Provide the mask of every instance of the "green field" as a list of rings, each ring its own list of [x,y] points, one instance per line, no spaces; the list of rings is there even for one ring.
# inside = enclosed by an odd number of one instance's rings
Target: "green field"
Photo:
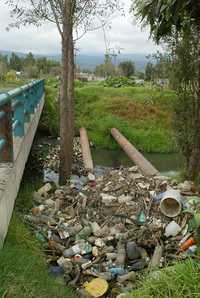
[[[176,151],[176,146],[172,128],[173,106],[176,97],[172,91],[168,90],[161,91],[148,87],[127,87],[119,88],[105,87],[99,83],[76,83],[75,102],[76,100],[76,128],[78,134],[78,128],[82,126],[86,127],[88,131],[90,139],[97,148],[113,149],[117,148],[116,144],[110,136],[110,129],[114,127],[118,128],[129,140],[135,144],[138,149],[147,152],[172,152]],[[57,124],[58,120],[57,113],[57,105],[54,103],[57,96],[58,82],[50,78],[46,83],[47,96],[46,97],[46,106],[41,123],[41,128],[46,128],[55,135],[58,130]]]

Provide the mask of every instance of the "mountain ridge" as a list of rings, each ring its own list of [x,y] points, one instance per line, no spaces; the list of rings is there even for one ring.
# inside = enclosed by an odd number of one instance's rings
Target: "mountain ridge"
[[[75,60],[77,65],[82,69],[94,70],[96,66],[103,63],[104,61],[104,54],[90,53],[81,53],[77,55],[76,54]],[[139,71],[144,71],[146,65],[148,61],[146,57],[149,55],[147,54],[134,53],[132,54],[121,54],[117,56],[114,62],[117,66],[120,62],[127,60],[130,60],[134,62],[135,62],[136,68]],[[57,61],[61,61],[61,56],[58,54],[36,54],[32,54],[37,58],[45,57],[51,60]],[[27,54],[22,52],[5,50],[0,50],[0,54],[9,56],[10,57],[12,53],[13,52],[19,56],[21,58],[25,58]]]

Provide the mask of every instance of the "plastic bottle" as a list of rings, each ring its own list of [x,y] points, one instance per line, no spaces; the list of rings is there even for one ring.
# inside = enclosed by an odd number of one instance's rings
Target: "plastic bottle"
[[[63,257],[62,257],[58,259],[57,262],[60,267],[62,267],[66,274],[70,274],[72,272],[73,268],[72,262],[67,259],[66,259]]]
[[[117,256],[116,261],[115,263],[117,267],[122,267],[123,269],[125,264],[126,254],[125,245],[120,242],[119,242],[117,246]]]
[[[185,251],[190,247],[198,243],[197,242],[192,236],[191,238],[190,238],[180,246],[180,251]]]
[[[128,242],[126,246],[126,250],[128,259],[131,260],[139,259],[141,258],[141,254],[140,250],[136,244],[136,243],[132,241],[133,242]]]
[[[54,249],[62,253],[65,249],[66,248],[62,245],[52,240],[49,240],[49,247],[52,249]]]
[[[112,267],[114,268],[110,268],[109,271],[112,275],[112,277],[115,277],[119,275],[124,275],[125,274],[125,270],[121,267]]]
[[[63,256],[67,258],[71,257],[77,254],[83,254],[83,255],[91,252],[92,250],[92,246],[88,243],[84,241],[80,242],[73,246],[69,248],[64,250],[63,252]]]
[[[138,225],[144,225],[146,222],[146,216],[144,212],[145,211],[141,211],[139,215],[138,214],[138,218],[137,221]]]
[[[145,268],[146,266],[147,265],[145,260],[143,259],[139,260],[135,260],[130,262],[131,264],[129,268],[129,271],[139,271]]]
[[[106,253],[106,256],[107,260],[115,260],[117,258],[117,254],[115,253]]]
[[[187,254],[192,255],[190,254],[194,254],[197,250],[198,249],[197,245],[192,245],[194,246],[190,246],[187,251]]]
[[[86,240],[92,233],[92,228],[89,226],[84,227],[77,235],[76,238],[78,240],[82,239]]]
[[[62,232],[61,230],[59,234],[61,237],[62,235],[63,233],[63,237],[60,238],[62,239],[65,239],[70,237],[73,236],[74,236],[82,230],[82,226],[79,224],[74,225],[76,226],[70,227],[65,228],[65,231]]]
[[[40,206],[30,209],[32,210],[32,214],[34,215],[38,215],[39,214],[43,211],[45,210],[45,206],[43,205],[38,205]]]
[[[133,271],[132,271],[128,273],[120,276],[118,276],[117,280],[119,283],[123,283],[127,281],[135,281],[136,279],[136,273]]]
[[[80,254],[82,249],[80,245],[81,244],[77,244],[69,248],[64,250],[63,252],[63,256],[67,258],[71,257],[77,254]]]
[[[56,221],[52,218],[48,216],[44,215],[39,215],[35,216],[27,215],[25,218],[29,221],[35,224],[44,224],[49,225],[47,224],[56,225]]]

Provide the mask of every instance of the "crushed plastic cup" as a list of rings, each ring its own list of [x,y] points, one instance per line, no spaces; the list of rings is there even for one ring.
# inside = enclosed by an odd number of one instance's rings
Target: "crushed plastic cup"
[[[165,231],[165,236],[167,237],[174,236],[178,235],[181,230],[181,227],[174,221],[172,221],[166,226]]]

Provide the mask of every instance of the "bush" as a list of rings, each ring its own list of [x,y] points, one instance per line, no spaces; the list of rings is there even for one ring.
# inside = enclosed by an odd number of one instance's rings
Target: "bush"
[[[178,298],[182,297],[186,298],[193,297],[199,297],[200,289],[199,277],[200,275],[200,266],[199,262],[195,262],[191,260],[188,260],[184,263],[177,263],[175,266],[169,267],[160,271],[151,272],[150,275],[143,279],[141,281],[137,290],[135,290],[129,295],[125,298],[141,298],[139,297],[148,298],[158,297],[161,298]]]
[[[75,87],[77,88],[81,88],[85,86],[85,83],[83,81],[77,80],[75,82]]]
[[[107,87],[112,87],[117,88],[133,86],[135,85],[135,80],[133,78],[119,77],[110,77],[106,79],[103,83],[104,86]]]
[[[9,82],[13,82],[16,81],[16,72],[13,70],[11,70],[6,74],[5,79],[5,80]]]
[[[59,81],[53,78],[51,80],[51,78],[45,81],[45,104],[44,108],[40,122],[39,128],[43,131],[44,131],[54,136],[58,136],[59,117],[58,116],[58,90]]]

